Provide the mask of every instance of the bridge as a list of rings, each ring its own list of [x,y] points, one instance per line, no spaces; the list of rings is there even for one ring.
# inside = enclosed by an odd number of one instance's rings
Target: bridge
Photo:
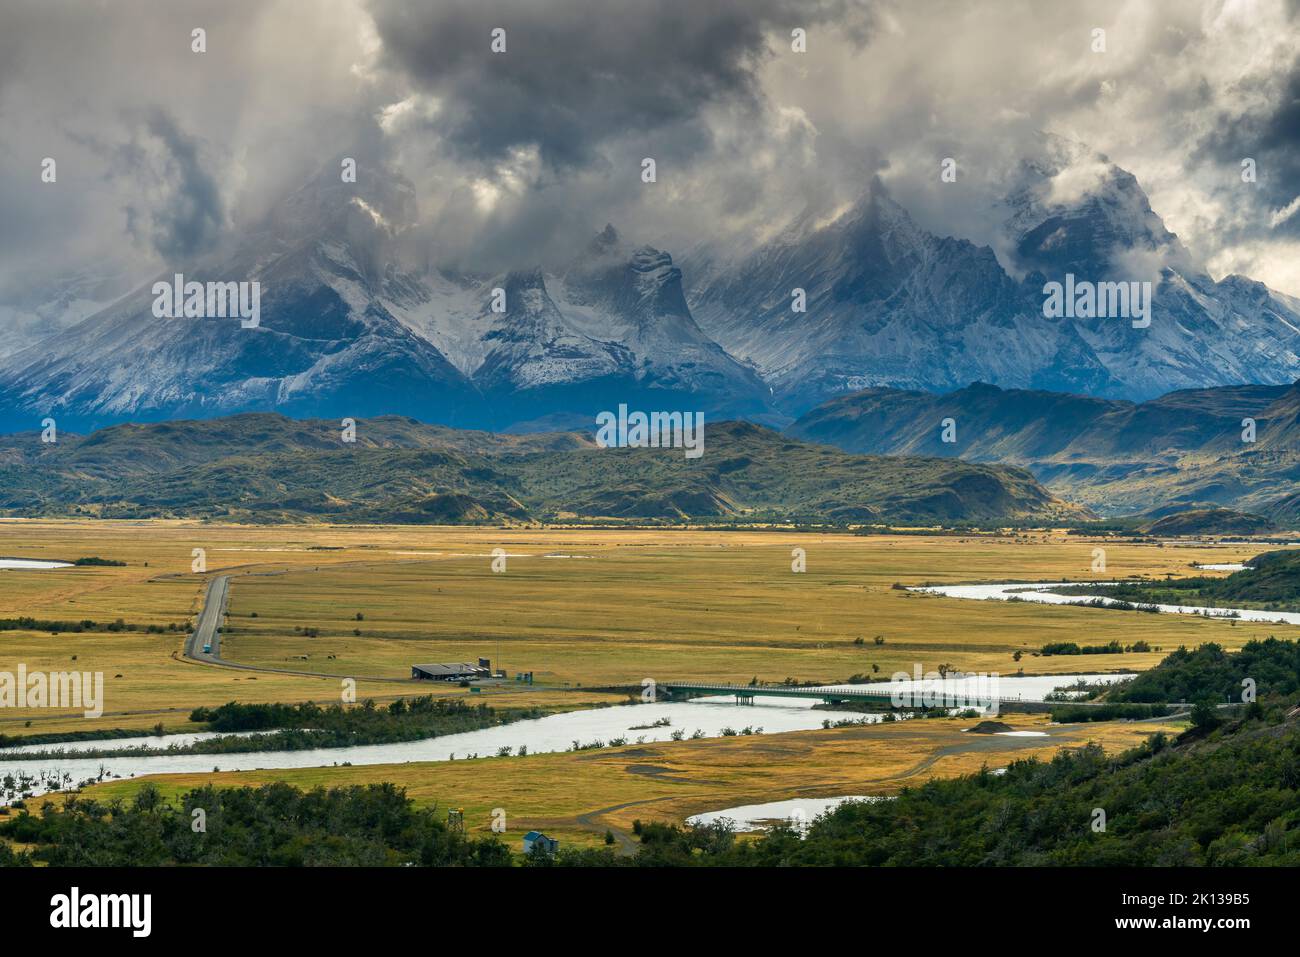
[[[659,683],[658,688],[672,698],[686,698],[702,696],[734,696],[737,704],[753,704],[756,696],[818,699],[829,705],[848,703],[876,704],[886,708],[901,707],[911,708],[928,707],[952,708],[997,705],[1001,708],[1011,706],[1034,711],[1050,711],[1054,703],[980,694],[977,689],[961,690],[909,685],[903,688],[888,682],[849,686],[742,685],[687,682]],[[901,705],[895,704],[896,696],[901,696],[906,703]],[[1098,702],[1071,702],[1082,705],[1098,705]]]

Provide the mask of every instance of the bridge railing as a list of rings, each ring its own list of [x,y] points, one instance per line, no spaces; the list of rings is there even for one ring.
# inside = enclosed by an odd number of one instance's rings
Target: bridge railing
[[[984,697],[974,690],[967,692],[960,689],[946,689],[911,686],[900,688],[884,682],[850,688],[841,686],[738,685],[685,682],[660,682],[659,687],[671,693],[675,690],[724,695],[733,694],[748,696],[775,696],[861,698],[892,698],[899,694],[915,697],[924,697],[933,693],[950,698],[1000,704],[1043,705],[1064,705],[1090,707],[1104,707],[1115,703],[1100,701],[1044,701],[1040,699],[1004,696]],[[1154,702],[1167,707],[1192,707],[1188,702]]]
[[[969,690],[910,686],[903,688],[879,682],[876,687],[865,686],[850,688],[839,686],[794,686],[709,684],[686,682],[663,682],[658,686],[671,693],[675,690],[715,694],[735,694],[749,696],[789,696],[804,697],[877,698],[891,699],[900,694],[912,697],[924,697],[933,694],[949,698],[1001,704],[1076,704],[1086,706],[1102,706],[1105,702],[1043,702],[1037,699],[1005,696],[981,696],[976,689]]]

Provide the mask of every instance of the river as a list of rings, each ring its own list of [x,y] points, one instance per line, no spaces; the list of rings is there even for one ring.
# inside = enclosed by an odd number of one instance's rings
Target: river
[[[757,696],[754,706],[737,706],[730,697],[702,698],[687,702],[666,702],[581,710],[412,742],[324,749],[210,754],[132,755],[98,758],[78,757],[75,752],[98,748],[120,750],[135,747],[163,747],[213,737],[210,732],[23,747],[0,751],[0,792],[6,776],[44,775],[48,781],[68,780],[77,783],[153,774],[317,767],[345,764],[364,765],[447,760],[495,756],[500,748],[525,746],[530,753],[567,751],[575,741],[583,745],[623,737],[628,744],[670,741],[674,731],[711,738],[720,737],[727,728],[740,733],[746,727],[768,733],[818,729],[828,720],[881,720],[882,715],[812,708],[818,701]],[[1001,677],[1000,694],[1037,701],[1054,688],[1072,684],[1080,678],[1090,682],[1118,680],[1126,675],[1070,675],[1051,677]],[[13,752],[50,750],[64,748],[65,754],[33,760],[5,761]],[[672,723],[668,726],[634,729],[665,719]],[[13,796],[0,793],[0,803],[7,803]]]
[[[72,563],[66,562],[16,558],[0,558],[0,570],[42,570],[72,567]]]
[[[978,600],[1007,600],[1016,599],[1026,602],[1059,605],[1077,605],[1091,601],[1098,601],[1108,605],[1118,604],[1118,600],[1099,594],[1094,596],[1082,595],[1063,595],[1054,593],[1049,589],[1087,584],[1102,585],[1115,583],[1056,582],[1052,583],[1014,583],[959,585],[914,586],[908,590],[956,598]],[[1180,605],[1152,604],[1153,608],[1162,613],[1205,616],[1246,621],[1286,624],[1300,624],[1300,613]]]

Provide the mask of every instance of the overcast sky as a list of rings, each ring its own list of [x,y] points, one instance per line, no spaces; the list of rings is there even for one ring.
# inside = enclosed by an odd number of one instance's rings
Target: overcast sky
[[[742,249],[778,229],[809,204],[831,209],[859,194],[876,175],[928,230],[991,243],[1008,177],[1044,130],[1085,143],[1138,176],[1158,214],[1216,277],[1238,271],[1300,296],[1300,0],[1104,0],[1100,2],[868,0],[269,0],[63,2],[0,0],[0,306],[0,322],[54,281],[88,269],[146,277],[153,271],[232,243],[277,200],[343,154],[357,157],[362,177],[398,168],[416,187],[420,215],[412,233],[438,258],[488,270],[569,253],[608,221],[631,239],[656,242],[676,255],[704,240]],[[949,155],[958,162],[958,183],[940,184],[939,163]],[[658,183],[642,185],[639,164],[648,155],[658,162]],[[44,157],[57,161],[57,183],[39,181]],[[191,30],[206,30],[207,53],[191,52]],[[1241,160],[1257,163],[1258,183],[1241,182]],[[506,30],[506,53],[491,53],[491,30]],[[791,30],[807,32],[807,53],[791,51]],[[1105,52],[1092,51],[1097,28],[1105,30]]]

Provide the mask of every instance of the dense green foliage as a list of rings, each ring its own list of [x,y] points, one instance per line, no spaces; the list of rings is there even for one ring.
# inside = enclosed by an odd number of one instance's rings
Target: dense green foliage
[[[24,812],[0,824],[0,837],[35,846],[29,855],[16,855],[0,841],[0,865],[45,862],[54,866],[156,866],[189,865],[244,866],[375,866],[413,864],[428,866],[501,866],[511,862],[507,848],[494,838],[473,838],[448,828],[436,809],[416,810],[403,791],[389,784],[305,791],[277,782],[257,788],[221,789],[206,787],[186,793],[176,809],[163,801],[153,784],[146,784],[129,805],[71,798],[62,810],[48,803],[39,816]],[[203,810],[203,830],[195,830],[195,809]]]
[[[1115,688],[1108,696],[1108,700],[1132,702],[1197,701],[1209,698],[1218,701],[1242,702],[1246,679],[1253,681],[1257,698],[1271,695],[1288,696],[1300,691],[1300,644],[1270,637],[1267,641],[1249,641],[1239,652],[1229,653],[1216,643],[1208,643],[1193,650],[1179,648],[1168,656],[1156,667]]]
[[[37,631],[48,632],[52,634],[94,632],[142,632],[151,634],[189,630],[187,623],[170,623],[165,627],[153,624],[143,625],[127,622],[120,618],[110,622],[100,622],[88,619],[74,621],[37,619],[26,615],[16,618],[8,618],[0,619],[0,631]]]
[[[83,731],[69,732],[65,731],[46,733],[14,735],[0,734],[0,749],[22,746],[49,744],[54,745],[71,742],[141,737],[142,731],[137,728],[106,728]]]
[[[1168,715],[1172,709],[1164,704],[1106,704],[1091,706],[1072,705],[1067,703],[1052,708],[1051,715],[1053,721],[1059,723],[1074,723],[1103,721],[1144,719]]]
[[[1044,644],[1039,651],[1043,656],[1059,655],[1123,654],[1126,650],[1119,641],[1113,641],[1105,645],[1087,645],[1081,646],[1074,642],[1060,642]]]

